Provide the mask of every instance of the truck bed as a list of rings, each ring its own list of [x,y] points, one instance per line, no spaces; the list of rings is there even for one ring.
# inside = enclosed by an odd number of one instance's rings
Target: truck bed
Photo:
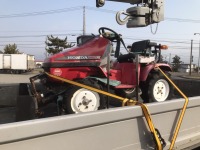
[[[94,112],[54,117],[19,122],[0,125],[0,149],[6,150],[10,149],[31,150],[39,149],[44,150],[46,149],[51,150],[59,149],[60,150],[84,150],[121,150],[154,149],[154,144],[150,133],[140,107],[138,106],[128,106],[121,108],[114,108]],[[167,145],[164,149],[168,150],[170,143],[180,111],[184,103],[184,99],[175,99],[175,100],[159,103],[151,103],[147,105],[152,115],[152,117],[155,127],[158,128]],[[200,142],[200,119],[199,115],[200,111],[200,97],[189,98],[189,104],[175,144],[175,149],[182,149],[194,146]]]

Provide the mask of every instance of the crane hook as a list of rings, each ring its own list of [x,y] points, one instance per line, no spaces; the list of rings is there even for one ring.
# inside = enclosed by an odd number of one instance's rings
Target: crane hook
[[[118,11],[116,15],[116,20],[119,25],[123,25],[127,23],[130,17],[130,14],[125,12],[123,9],[122,11]],[[121,20],[120,15],[123,14],[127,16],[125,18]]]

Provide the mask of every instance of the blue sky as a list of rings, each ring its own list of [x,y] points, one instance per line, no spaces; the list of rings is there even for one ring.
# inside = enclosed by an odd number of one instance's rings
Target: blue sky
[[[95,4],[96,0],[20,0],[1,0],[0,11],[0,50],[2,50],[6,44],[11,44],[16,43],[20,51],[23,52],[35,55],[37,59],[44,60],[45,46],[44,42],[46,38],[46,35],[57,34],[67,35],[69,42],[75,41],[76,36],[82,34],[83,20],[83,11],[82,7],[86,5],[86,32],[89,34],[93,33],[98,34],[98,28],[104,26],[110,28],[123,35],[126,44],[130,44],[138,40],[146,39],[150,39],[160,43],[166,44],[169,46],[169,50],[163,52],[163,55],[166,60],[169,60],[169,56],[173,57],[178,54],[185,63],[189,63],[190,47],[190,42],[192,38],[194,42],[193,54],[194,58],[194,63],[197,63],[199,52],[198,44],[200,37],[200,35],[194,36],[194,33],[200,33],[200,0],[194,0],[189,1],[183,0],[165,0],[165,16],[166,20],[158,24],[158,30],[156,34],[152,34],[150,26],[141,28],[137,28],[127,29],[126,26],[121,26],[116,23],[115,18],[115,13],[106,10],[120,11],[118,10],[125,10],[131,6],[130,4],[113,2],[107,2],[104,7],[97,9]],[[41,12],[53,10],[53,12],[61,10],[61,9],[65,9],[65,11],[61,13],[57,13],[42,15],[15,17],[11,17],[11,15],[28,13]],[[170,21],[173,18],[184,19],[184,22]],[[156,25],[152,25],[152,29],[155,30]],[[57,36],[62,38],[65,36]],[[2,18],[6,16],[6,18]]]

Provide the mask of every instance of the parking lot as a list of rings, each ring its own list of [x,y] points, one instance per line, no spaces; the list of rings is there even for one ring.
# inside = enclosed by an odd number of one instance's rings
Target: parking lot
[[[17,102],[19,83],[30,83],[29,78],[40,73],[41,70],[34,70],[34,71],[21,74],[5,74],[1,73],[0,76],[0,92],[1,96],[0,101],[1,102],[0,107],[0,124],[3,123],[13,122],[15,118],[15,114]],[[186,95],[186,96],[191,97],[200,95],[200,89],[198,88],[200,84],[200,79],[195,76],[192,77],[187,74],[173,73],[172,78],[176,84]],[[176,98],[180,98],[180,95],[175,90],[173,99]],[[57,108],[53,105],[49,107],[52,110],[52,108]],[[6,120],[3,118],[7,118]],[[54,111],[50,111],[53,112],[55,112]]]
[[[29,78],[35,75],[40,74],[38,73],[42,70],[37,70],[38,69],[34,70],[35,71],[19,74],[12,74],[0,73],[0,84],[10,84],[14,83],[12,84],[19,83],[27,83],[31,82],[29,80]]]

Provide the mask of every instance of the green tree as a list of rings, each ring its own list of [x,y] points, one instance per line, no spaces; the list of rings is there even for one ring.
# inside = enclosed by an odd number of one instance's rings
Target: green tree
[[[55,54],[60,52],[67,48],[69,48],[75,46],[71,43],[68,43],[67,41],[67,37],[64,39],[60,39],[57,37],[55,37],[51,35],[52,36],[47,36],[47,41],[45,43],[47,47],[46,50],[48,54]]]
[[[14,44],[9,44],[4,47],[4,54],[20,54],[19,49],[18,51],[17,46],[14,42]]]
[[[177,55],[176,55],[171,59],[173,59],[172,64],[173,64],[172,67],[175,72],[177,72],[179,67],[181,66],[179,65],[183,62],[179,59],[181,58]]]

